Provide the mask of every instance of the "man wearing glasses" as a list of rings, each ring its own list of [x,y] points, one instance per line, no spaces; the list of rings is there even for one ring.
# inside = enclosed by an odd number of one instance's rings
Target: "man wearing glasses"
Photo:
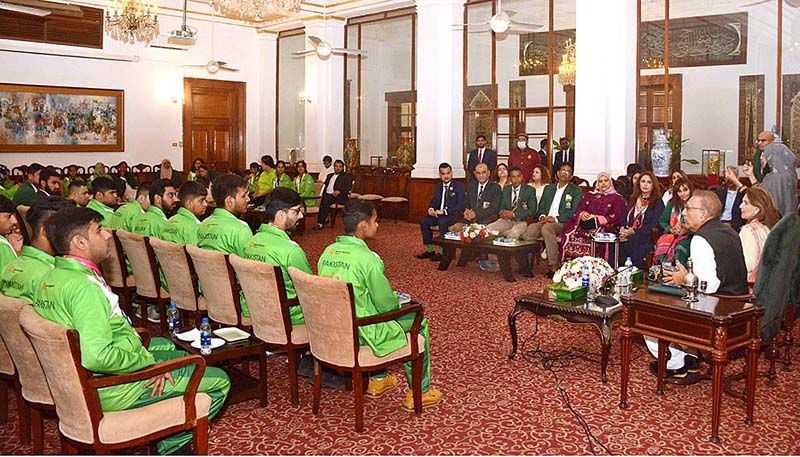
[[[288,272],[288,267],[293,267],[309,274],[313,274],[303,249],[295,242],[290,239],[288,233],[295,230],[299,221],[304,217],[301,208],[301,198],[295,190],[278,187],[272,191],[265,207],[266,217],[266,222],[260,226],[259,230],[245,245],[242,256],[246,259],[258,261],[279,266],[282,272],[287,300],[296,299],[296,292]],[[304,325],[304,318],[300,305],[298,304],[289,308],[292,325]]]
[[[538,222],[529,225],[521,239],[528,240],[544,239],[547,258],[550,269],[546,276],[552,279],[559,266],[559,243],[557,238],[561,233],[565,222],[572,218],[582,198],[582,190],[571,182],[573,170],[573,166],[565,162],[560,165],[557,174],[557,181],[546,186],[538,206],[537,214]]]
[[[705,293],[717,293],[725,295],[743,295],[748,293],[747,272],[741,242],[737,233],[728,225],[721,222],[718,217],[722,214],[722,204],[713,192],[705,190],[695,190],[682,212],[685,226],[688,230],[696,232],[690,244],[690,256],[693,262],[693,271],[697,276],[699,281],[707,284]],[[667,363],[667,376],[676,379],[684,379],[691,374],[699,377],[700,369],[697,357],[687,354],[679,348],[670,345],[671,356]],[[664,282],[680,286],[687,271],[678,261],[675,272],[664,271]],[[658,339],[645,337],[648,348],[655,358],[658,353]],[[657,360],[649,368],[657,373]]]

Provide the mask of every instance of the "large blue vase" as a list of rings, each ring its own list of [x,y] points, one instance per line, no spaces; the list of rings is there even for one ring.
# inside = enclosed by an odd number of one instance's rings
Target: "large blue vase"
[[[655,143],[651,151],[652,164],[653,168],[653,173],[658,177],[668,177],[670,172],[670,167],[672,152],[665,134],[663,128],[662,128],[656,139]]]

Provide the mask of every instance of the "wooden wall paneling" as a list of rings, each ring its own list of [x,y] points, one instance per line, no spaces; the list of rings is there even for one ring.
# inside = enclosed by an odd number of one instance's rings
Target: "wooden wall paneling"
[[[223,172],[231,168],[245,169],[246,147],[246,83],[242,82],[188,78],[184,78],[184,98],[183,127],[184,151],[183,164],[184,170],[189,170],[195,157],[203,158],[211,168]]]
[[[408,222],[413,223],[418,223],[421,218],[427,214],[428,206],[435,189],[436,185],[440,180],[437,178],[411,178],[409,185],[409,211]]]
[[[38,17],[0,9],[0,38],[21,41],[26,41],[66,45],[102,49],[104,34],[103,28],[104,22],[103,9],[84,6],[78,6],[82,12],[76,14],[60,12],[55,3],[51,14],[44,17]],[[37,4],[37,8],[47,8]]]

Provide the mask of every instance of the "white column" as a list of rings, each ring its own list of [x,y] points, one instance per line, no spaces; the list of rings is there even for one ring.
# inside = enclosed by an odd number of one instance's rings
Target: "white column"
[[[461,164],[463,101],[463,32],[459,29],[454,31],[453,25],[463,23],[463,0],[417,0],[417,40],[416,47],[417,127],[416,148],[417,160],[412,177],[438,177],[438,163],[445,162],[452,164],[455,177],[463,177],[464,173]]]
[[[258,38],[258,68],[259,80],[258,92],[259,96],[258,100],[262,101],[259,105],[259,125],[258,150],[247,150],[247,166],[251,161],[259,162],[262,155],[269,154],[275,156],[276,148],[276,115],[274,102],[277,88],[277,74],[276,70],[277,56],[277,33],[263,31],[259,31]],[[266,103],[267,100],[272,100],[272,103]]]
[[[311,103],[305,104],[305,157],[311,171],[319,171],[322,167],[322,156],[329,155],[335,159],[342,157],[344,146],[343,132],[344,72],[345,57],[340,54],[331,54],[327,59],[322,59],[316,53],[306,57],[305,68],[305,95],[311,98]],[[318,19],[304,21],[306,36],[315,36],[337,48],[344,48],[344,20],[329,18],[325,21]],[[313,49],[311,43],[307,41],[306,49]]]
[[[636,19],[636,0],[599,1],[595,0],[576,0],[576,49],[577,53],[575,134],[576,164],[576,175],[586,178],[591,182],[599,171],[608,171],[614,176],[624,174],[627,163],[635,161],[636,153],[635,132],[636,89]]]

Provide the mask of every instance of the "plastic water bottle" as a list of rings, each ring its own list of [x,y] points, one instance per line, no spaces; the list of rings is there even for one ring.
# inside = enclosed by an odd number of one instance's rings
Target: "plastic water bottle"
[[[211,328],[207,317],[203,317],[201,322],[200,331],[200,337],[201,355],[207,355],[211,353]]]
[[[623,274],[625,288],[623,293],[630,296],[631,288],[631,281],[633,265],[631,258],[628,256],[625,261],[624,265],[625,271]]]
[[[591,284],[590,269],[589,265],[584,265],[582,272],[582,287],[587,288],[587,299],[589,302],[593,302],[595,297],[593,285]]]
[[[173,337],[180,331],[180,314],[175,303],[171,303],[170,308],[167,314],[167,320],[170,333]]]

